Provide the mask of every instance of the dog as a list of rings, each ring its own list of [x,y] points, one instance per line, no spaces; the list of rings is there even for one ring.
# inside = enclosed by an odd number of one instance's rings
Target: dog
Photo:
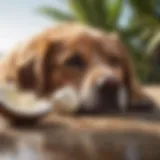
[[[11,51],[1,63],[1,70],[0,83],[13,82],[23,90],[32,90],[39,96],[49,96],[62,88],[70,86],[76,90],[79,101],[78,108],[75,114],[99,114],[116,112],[143,111],[151,112],[155,109],[153,106],[154,102],[150,101],[143,91],[139,82],[136,76],[130,55],[122,41],[118,35],[114,33],[107,33],[104,31],[88,26],[76,23],[64,23],[54,27],[52,27],[47,29],[33,37],[26,43],[17,45],[17,47]]]

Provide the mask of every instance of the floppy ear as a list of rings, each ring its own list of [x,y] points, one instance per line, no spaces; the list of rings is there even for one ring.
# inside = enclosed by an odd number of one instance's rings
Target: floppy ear
[[[126,48],[123,44],[120,44],[121,49],[124,54],[126,54],[126,58],[124,63],[125,63],[124,69],[125,73],[125,81],[128,89],[129,99],[129,104],[128,111],[137,111],[148,112],[152,111],[155,107],[156,105],[152,99],[145,93],[144,92],[142,87],[137,77],[135,72],[133,63],[130,57],[129,53]]]
[[[34,89],[36,85],[36,81],[37,81],[35,74],[35,58],[34,60],[33,58],[29,60],[24,64],[18,67],[17,72],[17,82],[20,87],[24,89]]]
[[[58,54],[62,47],[62,43],[58,41],[59,42],[55,41],[57,42],[47,42],[46,45],[41,52],[37,57],[36,61],[35,70],[37,79],[36,90],[37,94],[41,96],[42,95],[49,93],[49,92],[54,90],[54,88],[53,84],[51,88],[50,83],[50,73],[53,72],[54,72],[55,57],[57,57],[54,55]]]
[[[52,63],[52,67],[49,62],[54,61],[54,54],[58,53],[59,49],[61,48],[62,44],[61,42],[56,42],[46,39],[48,38],[42,37],[38,37],[33,40],[23,49],[23,53],[20,54],[17,58],[16,76],[18,85],[24,89],[33,89],[39,96],[42,95],[47,94],[52,88],[53,91],[53,85],[51,89],[49,82],[49,75],[51,71],[52,68],[52,72],[54,68],[53,64],[55,63]]]
[[[31,41],[26,45],[23,48],[20,52],[22,53],[18,54],[16,61],[16,82],[19,87],[23,89],[30,89],[35,90],[38,82],[39,81],[37,76],[36,73],[36,66],[37,60],[39,56],[38,54],[44,47],[44,45],[39,43],[41,42],[41,39],[39,37],[37,38],[36,38]]]

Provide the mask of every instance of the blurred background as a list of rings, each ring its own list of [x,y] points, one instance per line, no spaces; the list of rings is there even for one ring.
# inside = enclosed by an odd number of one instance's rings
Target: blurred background
[[[26,39],[45,28],[63,21],[76,21],[96,27],[102,29],[106,31],[111,31],[115,32],[120,35],[125,44],[127,45],[131,55],[133,58],[137,73],[140,80],[143,84],[160,84],[160,0],[91,0],[26,0],[15,0],[13,1],[8,0],[1,2],[0,11],[1,9],[0,20],[1,25],[0,32],[0,41],[1,43],[0,48],[2,53],[13,45],[19,41]]]

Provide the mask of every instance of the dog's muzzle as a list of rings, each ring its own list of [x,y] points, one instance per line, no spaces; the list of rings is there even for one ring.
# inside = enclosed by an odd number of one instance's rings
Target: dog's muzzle
[[[127,95],[126,88],[113,76],[109,76],[111,77],[102,77],[98,79],[97,80],[95,84],[86,97],[81,101],[79,109],[77,113],[82,114],[93,114],[93,113],[97,114],[101,113],[101,114],[105,113],[109,113],[120,112],[125,111],[125,110],[127,103]]]

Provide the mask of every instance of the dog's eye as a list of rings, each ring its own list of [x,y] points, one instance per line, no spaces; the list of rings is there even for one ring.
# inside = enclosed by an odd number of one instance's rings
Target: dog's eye
[[[85,68],[85,63],[81,56],[77,55],[74,55],[74,56],[68,59],[65,63],[65,65],[69,67],[73,67],[76,68],[81,69]]]
[[[115,57],[110,57],[108,62],[109,62],[110,65],[114,67],[116,67],[120,65],[120,61],[119,58]]]

